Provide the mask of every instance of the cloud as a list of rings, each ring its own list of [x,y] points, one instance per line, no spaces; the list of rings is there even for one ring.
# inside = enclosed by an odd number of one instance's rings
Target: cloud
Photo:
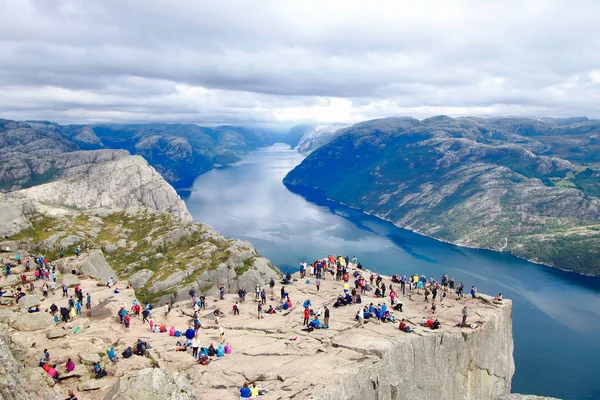
[[[64,122],[150,121],[214,123],[258,122],[348,122],[393,115],[429,116],[443,113],[451,115],[489,114],[600,117],[597,105],[600,100],[600,3],[592,0],[573,2],[545,0],[517,1],[383,1],[375,3],[360,1],[225,1],[85,0],[0,0],[0,115],[5,118],[26,119],[48,119]]]

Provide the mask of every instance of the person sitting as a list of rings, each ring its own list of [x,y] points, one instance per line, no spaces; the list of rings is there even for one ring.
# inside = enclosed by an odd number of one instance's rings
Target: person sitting
[[[346,304],[352,304],[352,295],[351,297],[350,293],[346,293],[345,298],[345,300],[344,298]]]
[[[356,301],[355,300],[356,304],[360,304],[362,303],[362,299],[360,295],[361,294],[357,294]]]
[[[212,343],[211,343],[207,351],[207,355],[210,357],[214,357],[216,353],[215,349]]]
[[[68,393],[68,397],[64,400],[78,400],[75,394],[72,390],[69,390]]]
[[[424,317],[422,317],[422,320],[418,323],[422,326],[427,326],[427,319]]]
[[[394,305],[394,310],[397,311],[398,311],[402,312],[403,310],[402,311],[403,303],[399,301]]]
[[[175,330],[174,326],[173,324],[169,330],[169,336],[175,336],[176,328]]]
[[[431,329],[440,329],[441,325],[438,319],[436,319],[433,323],[431,327]]]
[[[58,380],[59,374],[56,369],[56,364],[53,364],[46,372],[53,378]]]
[[[167,332],[167,329],[165,324],[163,324],[165,323],[161,324],[159,329],[160,333],[164,333]]]
[[[411,333],[415,331],[409,327],[411,326],[409,326],[405,323],[405,319],[402,319],[399,325],[399,329],[404,332],[409,333]]]
[[[267,313],[270,314],[275,314],[276,312],[272,305],[270,305],[268,310]]]
[[[430,317],[426,322],[426,326],[430,328],[433,326],[434,322],[434,319],[433,321]]]
[[[65,367],[67,372],[71,372],[75,369],[75,365],[71,358],[70,357],[66,363]]]
[[[28,310],[29,313],[35,313],[40,311],[39,308],[40,307],[36,305],[35,307],[29,307]]]
[[[224,348],[225,355],[226,354],[231,354],[232,352],[232,348],[230,344],[228,343],[227,343]]]
[[[315,316],[315,319],[310,322],[309,325],[316,329],[319,329],[320,327],[320,322],[319,318]]]
[[[140,339],[138,339],[138,341],[136,345],[136,354],[143,356],[145,355],[145,352],[148,347],[147,343],[143,341]]]
[[[382,297],[382,295],[381,291],[379,287],[377,287],[374,294],[376,298],[378,298]]]
[[[219,357],[223,357],[225,353],[224,348],[221,342],[218,347],[216,351],[216,356]]]
[[[241,389],[240,390],[240,397],[241,399],[250,398],[251,396],[251,390],[248,386],[248,383],[244,383]]]
[[[494,299],[494,301],[498,302],[501,302],[503,298],[502,293],[499,293],[498,296],[497,295]]]
[[[113,362],[114,363],[116,363],[118,359],[118,357],[114,349],[114,347],[111,347],[110,350],[108,350],[107,354],[109,358],[109,360]]]
[[[93,367],[94,373],[96,379],[99,379],[107,375],[106,371],[100,366],[100,362],[96,362]]]

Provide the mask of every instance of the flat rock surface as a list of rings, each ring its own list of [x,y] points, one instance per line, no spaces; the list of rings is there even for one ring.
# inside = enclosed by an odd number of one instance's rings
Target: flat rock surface
[[[313,398],[351,398],[344,393],[332,390],[360,371],[376,375],[383,358],[396,349],[407,357],[402,365],[412,365],[413,351],[403,353],[403,348],[426,352],[428,346],[440,352],[442,346],[452,346],[453,341],[460,343],[484,340],[482,335],[495,326],[501,315],[509,315],[511,303],[509,299],[499,304],[481,300],[474,304],[468,299],[456,300],[456,296],[449,294],[443,304],[438,304],[436,317],[443,325],[438,332],[418,326],[418,321],[429,312],[430,304],[424,302],[423,296],[412,292],[409,297],[399,296],[404,305],[404,312],[393,312],[397,319],[406,318],[416,333],[410,334],[398,331],[398,323],[383,323],[367,322],[363,328],[357,328],[354,318],[360,305],[332,308],[334,301],[343,291],[342,283],[327,276],[318,293],[312,277],[310,285],[299,279],[285,287],[294,305],[292,310],[257,318],[257,305],[252,288],[247,288],[246,303],[240,303],[240,316],[233,316],[231,309],[239,296],[229,293],[223,301],[207,297],[207,308],[199,313],[202,326],[199,332],[201,346],[218,345],[219,335],[213,312],[218,306],[225,315],[220,322],[225,332],[224,341],[232,346],[234,352],[222,358],[214,357],[208,366],[199,365],[191,356],[191,351],[176,352],[177,342],[184,342],[184,337],[171,337],[166,333],[151,333],[147,324],[142,324],[141,317],[132,316],[131,326],[127,331],[116,316],[120,306],[130,309],[135,296],[133,290],[125,288],[126,282],[117,283],[121,293],[117,294],[105,286],[96,286],[97,280],[81,278],[81,289],[92,294],[91,317],[80,317],[66,325],[69,335],[51,340],[37,331],[12,332],[12,338],[26,349],[28,358],[38,361],[42,348],[49,348],[51,359],[63,362],[69,357],[77,361],[80,370],[86,369],[86,373],[57,384],[65,390],[85,385],[92,373],[91,367],[81,364],[79,354],[99,356],[108,373],[98,388],[83,389],[78,395],[79,399],[99,400],[107,397],[110,385],[129,385],[119,380],[125,375],[157,365],[169,374],[178,372],[181,378],[190,382],[198,399],[239,399],[239,387],[245,382],[256,381],[270,391],[262,399]],[[192,308],[188,300],[177,304],[166,318],[164,305],[152,310],[152,323],[165,323],[169,329],[172,325],[183,333],[192,322]],[[315,311],[328,304],[331,313],[330,328],[316,330],[310,333],[303,331],[303,302],[309,298]],[[148,357],[133,356],[128,359],[121,359],[121,352],[136,342],[140,337],[152,345]],[[490,352],[490,365],[471,364],[476,373],[499,374],[491,364],[503,364]],[[475,329],[454,327],[461,319],[461,309],[466,304],[469,308],[469,323],[477,323],[481,328]],[[54,302],[59,308],[67,305],[67,300],[58,291],[44,302],[44,309]],[[278,306],[281,284],[277,283],[273,295],[268,294],[265,308]],[[390,308],[389,297],[382,299],[374,298],[372,291],[363,296],[363,305],[385,303]],[[120,359],[116,365],[109,362],[105,354],[113,345]],[[17,317],[27,321],[50,314],[41,312],[34,314],[22,314]],[[445,350],[454,363],[469,365],[470,359],[463,360]],[[53,321],[47,325],[44,317],[44,322],[34,328],[56,330]],[[75,334],[72,329],[76,326],[86,328]],[[506,330],[499,341],[512,332]],[[145,377],[131,381],[145,382]],[[31,342],[36,342],[36,348],[31,348]],[[178,381],[181,386],[185,387],[185,381]],[[384,280],[389,287],[390,279]]]

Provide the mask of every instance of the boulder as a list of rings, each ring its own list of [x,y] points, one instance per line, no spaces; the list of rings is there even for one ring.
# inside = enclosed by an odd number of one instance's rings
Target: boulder
[[[89,374],[88,370],[84,365],[80,364],[76,365],[74,370],[70,372],[65,371],[60,374],[59,379],[60,381],[71,378],[79,378],[88,374]]]
[[[83,239],[78,236],[71,235],[60,240],[59,244],[63,247],[68,247],[76,244],[82,240]]]
[[[140,288],[146,285],[147,282],[151,279],[154,274],[154,272],[148,269],[142,269],[131,276],[130,275],[129,282],[135,290],[136,289]]]
[[[111,277],[115,279],[118,277],[114,271],[106,261],[103,254],[101,250],[97,249],[90,252],[90,253],[83,263],[80,270],[82,274],[87,274],[93,277],[100,279],[104,282],[109,280]]]
[[[182,240],[185,239],[189,238],[191,235],[190,231],[186,229],[181,228],[177,228],[166,235],[166,241],[173,243],[177,243]]]
[[[70,332],[64,329],[60,328],[56,328],[46,332],[46,337],[49,339],[54,339],[61,338],[67,336]]]
[[[18,303],[19,307],[25,310],[35,306],[40,305],[43,298],[43,296],[35,293],[30,293],[32,294],[27,294],[19,299]]]
[[[111,382],[106,380],[107,379],[90,379],[78,385],[78,389],[81,391],[90,391],[95,390],[104,389],[111,385]]]
[[[0,297],[0,305],[5,306],[9,306],[13,304],[13,300],[15,300],[11,297],[5,296],[1,296],[3,297]]]
[[[117,251],[118,249],[118,248],[115,244],[111,243],[108,243],[104,245],[104,251],[107,253],[111,254]]]
[[[100,362],[101,360],[100,356],[96,353],[79,353],[78,356],[80,360],[80,362],[84,364],[88,364],[92,365],[97,362]]]
[[[16,319],[12,325],[12,329],[13,328],[20,331],[30,331],[41,330],[49,327],[54,325],[54,321],[52,316],[48,313],[42,312],[38,312],[36,313],[25,313],[21,315]]]
[[[11,324],[17,319],[17,314],[12,311],[8,309],[0,309],[0,323],[6,323],[10,325]]]
[[[80,282],[79,278],[75,275],[69,273],[62,276],[62,283],[68,286],[69,287],[73,287],[79,284]]]
[[[17,285],[20,281],[19,276],[15,274],[13,274],[8,276],[4,279],[0,280],[0,287],[13,286]]]
[[[195,391],[187,379],[179,373],[165,373],[162,369],[156,368],[147,368],[142,370],[128,373],[119,379],[108,391],[101,399],[105,400],[149,400],[160,399],[183,400],[196,400],[196,395]]]

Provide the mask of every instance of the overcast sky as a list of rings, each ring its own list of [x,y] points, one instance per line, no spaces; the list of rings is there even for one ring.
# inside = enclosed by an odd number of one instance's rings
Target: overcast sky
[[[45,119],[61,122],[154,121],[212,123],[259,122],[351,122],[385,116],[409,115],[420,118],[436,115],[515,115],[600,117],[600,1],[503,0],[473,1],[303,1],[113,0],[0,0],[0,117],[15,119]]]

